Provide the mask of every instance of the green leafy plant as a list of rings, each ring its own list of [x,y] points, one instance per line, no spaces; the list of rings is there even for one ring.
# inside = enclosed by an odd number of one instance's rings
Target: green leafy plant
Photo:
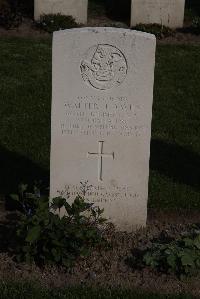
[[[31,213],[24,209],[19,221],[17,231],[17,245],[16,256],[18,261],[34,262],[40,265],[43,265],[48,263],[57,264],[68,267],[72,265],[76,258],[82,256],[89,254],[91,248],[99,244],[103,241],[102,232],[102,226],[106,220],[102,216],[103,210],[86,201],[86,199],[78,194],[71,206],[68,202],[69,196],[67,193],[67,199],[62,196],[54,198],[49,206],[48,198],[43,197],[43,198],[36,196],[32,203]],[[22,188],[23,194],[27,188],[25,184]],[[20,196],[24,204],[24,196]],[[17,202],[19,199],[18,194],[16,198]],[[14,199],[16,197],[12,195]]]
[[[197,16],[193,18],[191,28],[193,33],[198,34],[200,34],[200,16]]]
[[[129,260],[133,266],[142,268],[147,266],[157,270],[161,272],[168,273],[173,273],[179,277],[195,275],[199,272],[200,268],[200,233],[186,236],[183,236],[176,240],[172,240],[166,243],[154,242],[148,248],[141,250],[137,250],[133,251],[133,256]]]
[[[22,183],[18,185],[18,192],[15,194],[10,194],[7,199],[6,206],[11,205],[9,206],[13,205],[14,209],[22,212],[26,214],[30,215],[34,213],[38,205],[38,201],[41,200],[41,191],[40,193],[41,186],[41,182],[37,182],[35,181],[32,187],[27,184]]]
[[[72,16],[68,16],[59,14],[44,14],[42,15],[41,15],[40,19],[36,24],[37,27],[46,31],[50,33],[52,33],[55,31],[57,31],[65,29],[75,28],[79,26],[75,20]]]
[[[157,24],[156,23],[150,24],[145,24],[139,23],[141,24],[137,24],[134,28],[133,26],[132,29],[136,30],[153,34],[159,39],[161,39],[165,37],[172,36],[174,33],[174,31],[170,28],[163,25]]]

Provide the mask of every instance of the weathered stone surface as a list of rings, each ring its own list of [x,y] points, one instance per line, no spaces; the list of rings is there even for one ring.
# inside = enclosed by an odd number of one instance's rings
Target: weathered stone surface
[[[131,19],[131,26],[135,26],[137,24],[141,23],[145,24],[156,23],[164,25],[169,27],[174,28],[182,27],[183,25],[184,18],[185,0],[132,0]]]
[[[78,23],[83,23],[83,24],[87,23],[88,0],[34,0],[34,16],[35,20],[39,20],[40,16],[40,15],[53,13],[54,14],[60,13],[64,15],[69,15],[73,16]]]
[[[58,195],[57,191],[67,190],[70,194],[70,201],[80,192],[80,182],[88,181],[89,188],[86,195],[89,201],[105,209],[104,214],[121,230],[129,231],[146,224],[147,208],[150,145],[155,53],[155,37],[149,34],[128,30],[112,28],[84,28],[61,31],[54,33],[53,42],[53,88],[52,111],[51,168],[51,187],[50,194],[51,198]]]

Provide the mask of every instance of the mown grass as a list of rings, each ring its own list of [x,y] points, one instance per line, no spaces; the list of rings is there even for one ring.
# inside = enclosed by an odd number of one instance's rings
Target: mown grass
[[[153,114],[149,192],[149,207],[158,208],[180,208],[195,209],[200,208],[200,101],[200,46],[162,45],[157,47]],[[7,193],[12,191],[20,181],[32,181],[40,178],[48,182],[49,172],[50,132],[51,86],[51,40],[37,40],[14,38],[0,39],[0,138],[1,142],[0,147],[0,193]]]
[[[13,189],[19,181],[32,180],[39,178],[48,178],[50,143],[50,121],[51,99],[51,44],[50,40],[42,41],[19,39],[11,39],[0,40],[0,101],[1,105],[0,114],[0,158],[2,166],[0,172],[1,176],[0,193],[8,192]]]
[[[0,299],[62,299],[95,299],[93,298],[100,299],[190,299],[194,298],[193,296],[184,294],[178,295],[166,295],[149,293],[145,292],[145,293],[132,290],[124,289],[104,289],[81,287],[62,289],[47,289],[40,286],[34,283],[29,282],[29,283],[12,282],[8,283],[0,282]]]
[[[156,61],[154,98],[152,131],[151,158],[150,169],[150,198],[149,205],[153,207],[170,208],[200,208],[200,120],[199,116],[200,110],[200,84],[198,83],[200,76],[200,47],[194,46],[166,45],[164,46],[159,46],[157,50]]]

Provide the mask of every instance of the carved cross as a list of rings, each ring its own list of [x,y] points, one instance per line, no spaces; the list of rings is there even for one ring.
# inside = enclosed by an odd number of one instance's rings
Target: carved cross
[[[99,141],[99,144],[98,153],[92,153],[88,152],[87,155],[88,159],[91,156],[97,157],[98,159],[98,179],[99,181],[103,181],[102,177],[103,169],[102,170],[103,166],[103,158],[112,158],[114,161],[114,152],[110,153],[103,153],[103,145],[104,141]]]

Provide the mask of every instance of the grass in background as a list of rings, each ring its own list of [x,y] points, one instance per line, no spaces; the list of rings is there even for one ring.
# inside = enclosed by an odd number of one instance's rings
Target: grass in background
[[[149,204],[152,207],[169,208],[193,208],[200,207],[200,120],[199,116],[200,112],[200,86],[199,82],[200,74],[200,47],[196,46],[164,45],[157,48],[156,63],[153,112],[152,133],[150,175],[150,199]]]
[[[34,299],[92,299],[96,298],[101,299],[167,299],[190,299],[194,298],[194,296],[181,294],[182,295],[164,295],[158,294],[144,293],[132,290],[118,289],[108,289],[88,288],[84,288],[78,287],[80,288],[54,289],[45,289],[34,283],[20,283],[14,282],[6,283],[0,282],[0,299],[27,299],[25,298]]]
[[[50,121],[51,99],[51,41],[47,41],[16,39],[13,38],[0,41],[0,101],[1,105],[0,114],[0,178],[0,193],[8,192],[14,189],[19,182],[28,180],[33,182],[34,179],[44,178],[48,179],[50,144]]]
[[[149,206],[155,208],[200,208],[200,122],[199,118],[200,112],[200,46],[194,46],[166,45],[157,47],[152,131],[149,194]],[[48,181],[49,171],[50,128],[51,90],[51,40],[36,40],[11,38],[11,39],[0,39],[0,101],[1,105],[0,114],[0,193],[11,192],[20,181],[32,181],[39,178]]]

